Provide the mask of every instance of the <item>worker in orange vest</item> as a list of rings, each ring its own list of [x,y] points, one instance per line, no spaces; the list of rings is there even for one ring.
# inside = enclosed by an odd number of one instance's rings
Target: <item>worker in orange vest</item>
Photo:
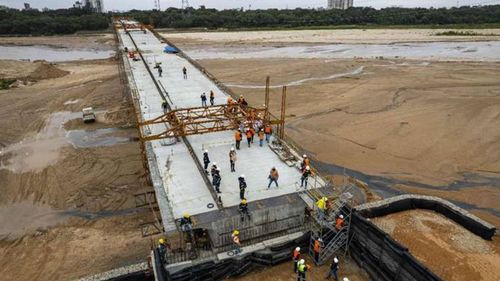
[[[248,144],[249,149],[250,148],[252,140],[252,136],[253,136],[250,130],[251,129],[246,129],[246,136]]]
[[[263,146],[264,134],[264,130],[260,129],[258,133],[259,141],[259,146],[261,147]]]
[[[254,137],[256,133],[254,128],[251,126],[249,130],[251,134],[251,143],[254,143]]]
[[[338,216],[336,220],[335,227],[338,230],[336,231],[340,231],[342,228],[344,224],[344,217],[342,214]]]
[[[235,138],[236,146],[235,144],[236,149],[240,150],[240,143],[242,139],[242,135],[240,130],[239,130],[235,132]]]
[[[264,131],[264,132],[266,135],[266,142],[268,143],[270,142],[270,138],[272,133],[272,127],[270,125],[266,125]]]
[[[319,261],[319,257],[321,249],[323,246],[323,240],[320,238],[319,238],[315,240],[314,245],[314,255],[316,263],[320,262]]]
[[[300,247],[296,247],[293,253],[293,257],[291,258],[293,258],[294,268],[294,272],[297,273],[298,263],[300,259]]]

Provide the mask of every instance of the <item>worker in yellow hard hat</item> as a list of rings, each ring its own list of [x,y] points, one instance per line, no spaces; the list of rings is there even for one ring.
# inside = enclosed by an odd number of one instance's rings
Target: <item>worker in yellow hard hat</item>
[[[158,242],[158,248],[160,255],[160,256],[165,262],[166,258],[167,250],[171,247],[166,243],[166,239],[162,238],[160,238]]]
[[[192,226],[193,224],[190,216],[187,212],[183,214],[183,216],[180,220],[180,226],[182,231],[187,232],[191,232],[193,227]]]
[[[241,243],[239,237],[240,232],[238,230],[234,230],[232,233],[232,239],[234,244],[236,248],[234,252],[237,254],[242,252],[241,245]]]
[[[244,221],[246,216],[250,221],[250,215],[248,209],[248,204],[246,199],[244,198],[243,198],[240,203],[239,206],[239,214],[240,212],[241,221]]]

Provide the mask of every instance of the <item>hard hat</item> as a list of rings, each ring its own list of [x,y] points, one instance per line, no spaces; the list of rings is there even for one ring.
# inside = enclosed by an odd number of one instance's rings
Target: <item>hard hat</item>
[[[247,204],[247,200],[245,199],[244,199],[240,202],[243,204]]]
[[[240,175],[241,178],[245,178],[245,175],[243,174]]]
[[[160,244],[164,244],[165,242],[166,241],[162,238],[160,238],[159,241]]]
[[[329,199],[326,197],[321,198],[325,201],[327,201]]]
[[[306,166],[306,170],[310,170],[310,167],[308,166]]]
[[[205,153],[208,153],[208,150],[205,150]]]
[[[335,264],[336,263],[338,263],[339,262],[336,256],[334,259]]]
[[[319,243],[320,242],[323,242],[322,238],[318,238]]]
[[[296,249],[296,251],[300,251],[300,247],[296,247],[295,251]]]
[[[338,216],[342,219],[345,217],[342,215]]]
[[[219,168],[217,168],[216,171],[221,171],[221,169]]]
[[[216,166],[217,164],[217,162],[213,162],[212,165]]]
[[[305,262],[304,258],[303,260],[302,258],[299,262],[299,264],[304,264]]]
[[[307,158],[307,155],[305,154],[304,153],[303,158]]]
[[[232,234],[234,235],[238,235],[239,233],[239,231],[238,230],[234,230]]]
[[[232,148],[229,150],[234,151],[235,150],[234,147],[230,147]]]
[[[184,219],[185,218],[189,218],[190,217],[189,212],[188,214],[187,212],[183,214]]]
[[[346,276],[345,278],[344,276],[343,281],[349,281],[349,280]]]

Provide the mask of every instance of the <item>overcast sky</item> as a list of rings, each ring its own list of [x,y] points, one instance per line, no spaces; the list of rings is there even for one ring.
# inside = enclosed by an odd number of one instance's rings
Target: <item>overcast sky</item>
[[[189,5],[196,8],[203,4],[208,8],[226,9],[243,7],[247,10],[251,4],[251,9],[279,8],[279,9],[300,7],[307,8],[325,7],[328,0],[189,0]],[[370,6],[376,8],[380,8],[392,6],[411,7],[448,7],[460,5],[477,5],[500,4],[500,0],[496,1],[492,0],[430,0],[354,0],[354,6]],[[4,5],[17,8],[22,8],[24,2],[30,3],[32,7],[40,9],[44,7],[53,8],[65,8],[71,6],[74,0],[0,0],[0,5]],[[103,0],[105,9],[110,10],[151,9],[154,8],[155,0]],[[181,7],[181,0],[161,0],[161,9],[165,9],[168,7]]]

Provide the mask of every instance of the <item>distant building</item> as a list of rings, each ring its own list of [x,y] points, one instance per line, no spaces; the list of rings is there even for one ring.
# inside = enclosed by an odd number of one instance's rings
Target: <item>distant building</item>
[[[94,11],[92,12],[100,13],[104,13],[103,0],[83,0],[83,2],[81,1],[77,1],[73,4],[73,8],[82,9],[88,9]]]
[[[328,0],[328,9],[341,9],[343,10],[353,7],[353,0]]]
[[[24,10],[31,10],[31,7],[29,3],[24,3]]]

